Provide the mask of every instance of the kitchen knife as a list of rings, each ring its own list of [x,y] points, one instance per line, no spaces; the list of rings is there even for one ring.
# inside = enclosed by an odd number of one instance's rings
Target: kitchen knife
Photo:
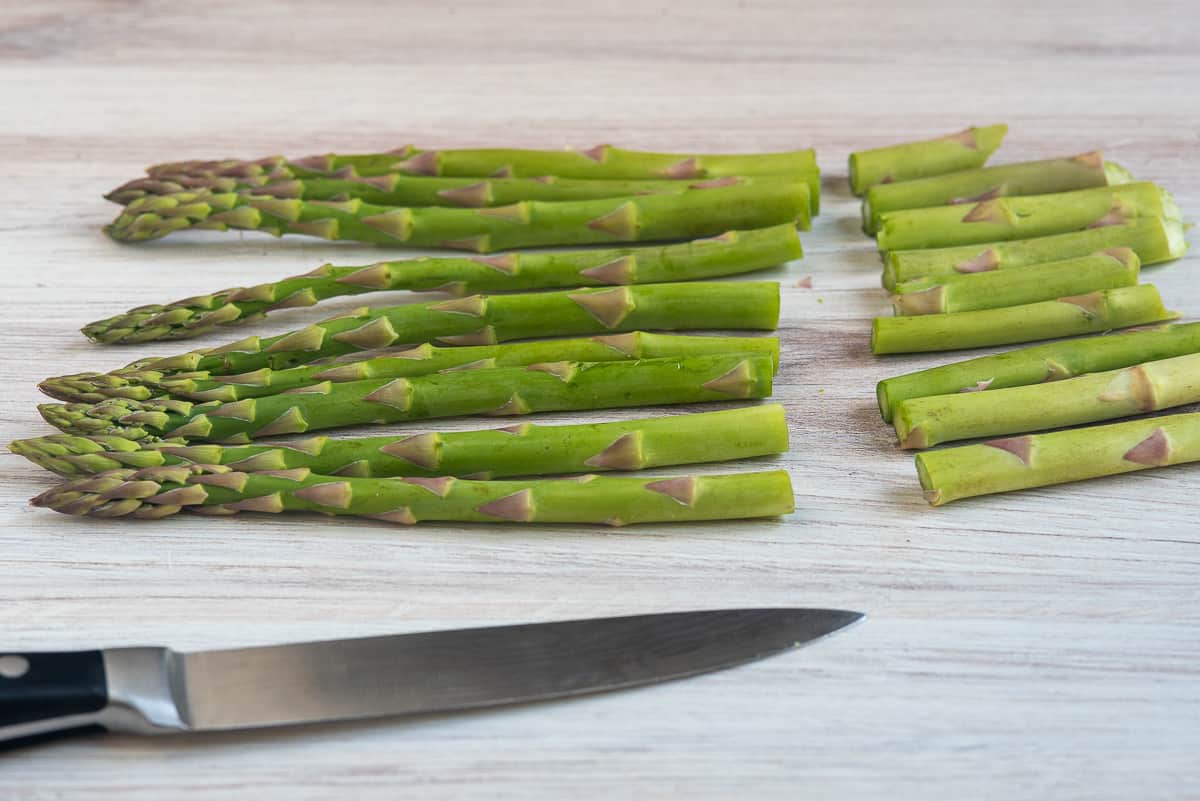
[[[860,613],[842,610],[781,608],[683,612],[442,631],[177,654],[165,647],[137,647],[75,652],[0,653],[0,741],[26,740],[86,728],[143,734],[228,730],[459,710],[585,694],[675,679],[749,662],[820,638],[862,618]]]

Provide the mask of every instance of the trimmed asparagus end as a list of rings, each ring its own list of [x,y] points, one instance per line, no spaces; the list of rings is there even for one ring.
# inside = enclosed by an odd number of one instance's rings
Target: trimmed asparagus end
[[[897,271],[898,259],[895,251],[880,253],[883,264],[883,268],[881,276],[881,283],[884,289],[890,292],[894,290],[897,283]]]
[[[1001,145],[1008,132],[1008,124],[996,124],[989,126],[977,127],[970,129],[973,133],[975,149],[991,154]]]
[[[891,403],[889,399],[886,379],[877,383],[876,392],[877,402],[883,422],[890,423],[893,417],[893,411]]]
[[[1178,220],[1164,218],[1161,222],[1166,237],[1171,258],[1181,258],[1187,251],[1189,246],[1185,236],[1185,226]]]
[[[861,187],[858,180],[859,170],[859,159],[860,153],[856,152],[852,152],[849,156],[848,161],[848,177],[849,185],[853,194],[862,196],[868,187]]]
[[[901,402],[897,406],[893,416],[893,425],[900,448],[905,449],[926,449],[937,442],[931,442],[926,430],[920,425],[914,426],[905,403]]]
[[[915,457],[915,464],[919,481],[922,487],[925,500],[932,506],[936,507],[942,505],[947,502],[941,490],[936,488],[925,462],[924,458],[925,454],[917,454]]]
[[[1157,187],[1160,194],[1163,210],[1163,216],[1170,221],[1177,221],[1182,222],[1182,213],[1176,201],[1171,193],[1162,186]]]
[[[1134,182],[1134,177],[1131,172],[1115,162],[1105,162],[1103,164],[1107,185],[1116,185]]]

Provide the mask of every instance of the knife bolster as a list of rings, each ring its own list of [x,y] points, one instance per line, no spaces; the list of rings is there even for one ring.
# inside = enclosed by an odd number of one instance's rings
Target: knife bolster
[[[131,647],[103,650],[103,659],[108,685],[108,703],[99,716],[101,724],[109,730],[141,734],[158,734],[179,732],[190,728],[185,722],[186,706],[182,667],[183,661],[170,649],[158,647]]]

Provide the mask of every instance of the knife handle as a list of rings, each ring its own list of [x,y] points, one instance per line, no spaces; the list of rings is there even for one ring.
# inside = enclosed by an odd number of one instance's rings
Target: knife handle
[[[34,738],[39,741],[47,737],[77,733],[81,729],[98,729],[98,714],[109,704],[105,666],[102,651],[92,651],[37,653],[8,653],[0,651],[0,748],[23,744]]]

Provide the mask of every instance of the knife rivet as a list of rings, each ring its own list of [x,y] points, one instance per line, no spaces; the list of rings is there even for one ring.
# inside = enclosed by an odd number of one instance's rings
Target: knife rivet
[[[16,679],[20,678],[26,674],[30,667],[29,661],[24,657],[17,655],[0,656],[0,677],[11,679]]]

